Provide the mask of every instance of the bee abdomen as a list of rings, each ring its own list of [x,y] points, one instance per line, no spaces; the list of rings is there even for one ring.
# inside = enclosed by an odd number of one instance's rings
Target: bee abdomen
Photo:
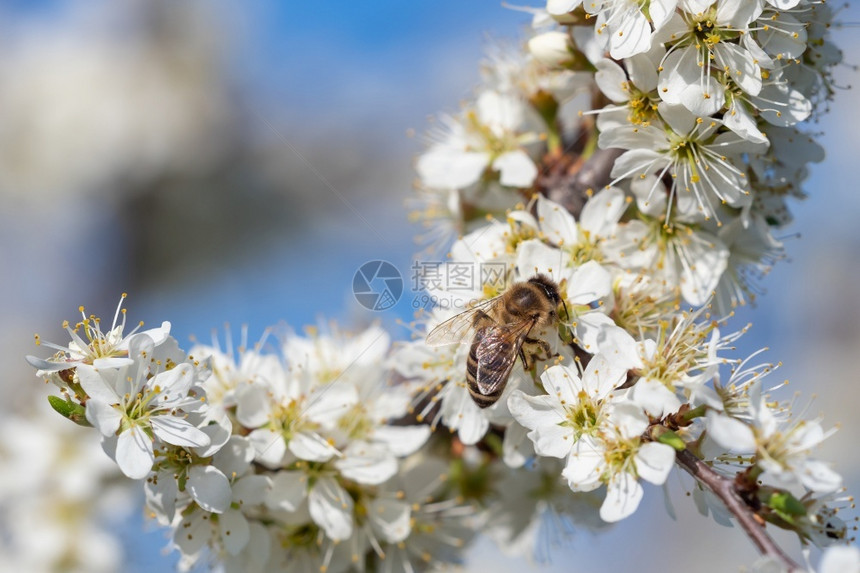
[[[476,391],[477,383],[476,384],[477,376],[478,360],[476,354],[478,343],[476,340],[471,346],[467,360],[466,377],[467,384],[471,393],[474,395]]]
[[[504,389],[502,388],[492,394],[486,395],[480,393],[477,388],[477,384],[472,379],[468,379],[468,387],[470,395],[478,407],[482,408],[486,408],[492,405],[498,401]]]
[[[504,384],[496,391],[490,394],[482,394],[479,390],[477,382],[478,369],[479,365],[477,354],[482,332],[475,339],[472,345],[467,359],[466,378],[467,386],[471,397],[480,408],[486,408],[498,401],[504,389]],[[491,362],[489,363],[485,362],[480,366],[485,370],[498,371],[504,365]]]

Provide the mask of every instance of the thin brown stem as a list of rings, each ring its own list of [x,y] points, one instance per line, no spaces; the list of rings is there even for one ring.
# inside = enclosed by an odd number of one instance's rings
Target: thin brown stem
[[[734,480],[723,476],[713,470],[710,466],[688,450],[676,452],[676,462],[702,484],[718,497],[729,511],[737,520],[742,528],[759,551],[764,555],[775,559],[790,572],[798,572],[804,570],[790,558],[783,551],[766,532],[764,524],[760,522],[752,508],[743,500],[736,487]]]

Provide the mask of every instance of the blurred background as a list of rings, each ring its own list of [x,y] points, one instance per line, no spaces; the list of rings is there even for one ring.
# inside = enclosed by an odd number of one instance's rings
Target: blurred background
[[[246,2],[142,0],[107,1],[7,0],[0,8],[0,359],[7,371],[1,380],[5,407],[0,424],[0,568],[36,571],[52,556],[43,547],[69,542],[48,524],[61,507],[64,520],[100,513],[121,536],[116,542],[95,531],[80,529],[80,550],[104,553],[101,569],[146,572],[173,571],[177,555],[161,555],[164,536],[145,522],[136,488],[106,502],[109,509],[84,506],[92,486],[76,480],[75,464],[85,463],[106,483],[115,477],[91,436],[64,421],[45,423],[48,392],[22,359],[25,354],[48,354],[34,347],[32,333],[62,344],[68,340],[60,321],[77,319],[79,304],[108,321],[123,291],[130,323],[172,321],[174,335],[188,348],[191,335],[208,342],[212,329],[247,325],[253,342],[266,327],[284,320],[297,329],[332,318],[351,327],[379,319],[403,339],[410,334],[393,321],[411,316],[414,296],[408,289],[410,259],[417,249],[404,205],[414,177],[412,164],[430,115],[455,109],[478,82],[478,67],[487,37],[515,39],[530,18],[493,0],[416,2],[330,3],[250,0]],[[856,178],[859,121],[856,92],[842,90],[818,130],[828,155],[805,185],[811,198],[794,206],[796,236],[784,237],[791,261],[777,265],[756,308],[739,311],[734,326],[755,325],[739,344],[739,356],[768,345],[766,360],[784,362],[776,376],[789,379],[804,403],[817,395],[808,412],[842,428],[821,452],[845,477],[849,492],[860,492],[860,417],[853,415],[860,396],[855,364],[860,347],[860,199]],[[743,535],[698,515],[686,496],[690,480],[669,480],[678,520],[668,517],[659,488],[650,488],[637,514],[602,535],[576,534],[547,566],[501,556],[490,541],[480,541],[470,554],[468,571],[659,571],[704,554],[707,571],[735,570],[756,560],[755,551]],[[352,297],[352,277],[362,262],[388,259],[402,271],[407,289],[397,306],[380,314],[366,311]],[[860,46],[856,31],[835,31],[850,65]],[[62,466],[38,465],[37,453],[66,452]],[[836,75],[843,87],[857,82],[857,72],[846,64]],[[843,9],[840,21],[860,21],[860,6]]]

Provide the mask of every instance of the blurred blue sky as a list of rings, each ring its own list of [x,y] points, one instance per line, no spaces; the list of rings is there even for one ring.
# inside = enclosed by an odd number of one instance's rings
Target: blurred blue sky
[[[296,326],[315,323],[323,316],[392,322],[394,317],[411,318],[413,300],[408,291],[394,310],[381,315],[362,314],[352,298],[350,287],[354,272],[365,260],[388,259],[401,269],[407,284],[410,260],[416,249],[411,239],[416,230],[406,223],[403,203],[409,192],[412,176],[407,171],[413,155],[421,149],[420,138],[407,138],[407,129],[422,133],[428,116],[443,110],[454,110],[478,82],[477,68],[487,36],[517,38],[517,31],[528,23],[527,16],[490,1],[461,2],[449,0],[437,2],[311,3],[250,1],[239,7],[222,4],[227,16],[222,18],[234,35],[229,54],[239,84],[251,101],[250,120],[268,137],[287,140],[299,153],[306,154],[303,138],[326,137],[355,138],[355,146],[380,145],[379,161],[366,169],[396,172],[389,189],[370,190],[382,199],[356,203],[351,189],[339,189],[323,199],[331,205],[332,216],[313,221],[307,233],[274,251],[252,253],[237,267],[232,267],[214,282],[181,285],[168,301],[155,292],[152,303],[130,303],[152,321],[162,315],[173,317],[177,335],[206,332],[224,322],[249,324],[252,335],[282,319]],[[301,167],[307,171],[324,170],[325,159],[316,155]],[[294,136],[293,125],[301,125],[299,137]],[[219,308],[217,317],[206,310]]]

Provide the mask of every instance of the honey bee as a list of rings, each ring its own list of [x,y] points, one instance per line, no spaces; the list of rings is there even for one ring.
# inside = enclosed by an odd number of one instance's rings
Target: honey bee
[[[501,395],[518,356],[522,359],[524,367],[528,370],[530,366],[523,348],[524,343],[540,345],[547,358],[551,355],[547,341],[529,337],[532,332],[538,332],[545,327],[555,324],[558,318],[557,307],[564,300],[560,297],[558,284],[545,275],[539,274],[526,281],[515,283],[499,295],[461,313],[440,324],[427,335],[426,342],[429,346],[440,346],[465,341],[468,333],[474,332],[467,361],[466,380],[471,397],[480,408],[486,408],[497,402]]]

